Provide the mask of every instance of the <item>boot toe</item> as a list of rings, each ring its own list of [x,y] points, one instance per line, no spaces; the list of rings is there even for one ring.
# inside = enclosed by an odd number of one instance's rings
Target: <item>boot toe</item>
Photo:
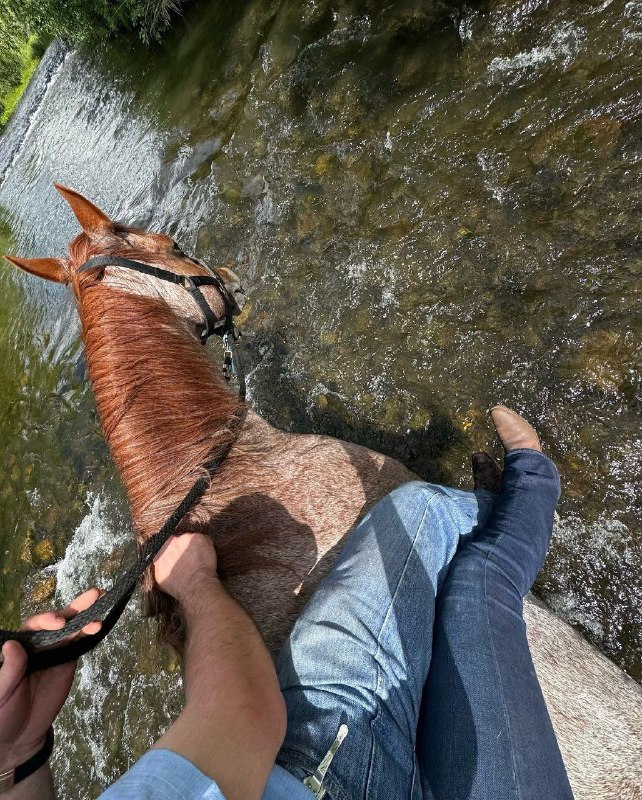
[[[517,449],[530,449],[541,451],[541,446],[537,434],[530,424],[522,417],[507,407],[499,405],[492,408],[490,412],[493,422],[506,452]]]

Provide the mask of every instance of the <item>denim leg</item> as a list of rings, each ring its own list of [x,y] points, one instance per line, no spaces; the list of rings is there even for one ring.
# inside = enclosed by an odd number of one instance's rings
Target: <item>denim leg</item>
[[[553,462],[534,450],[514,450],[506,457],[501,491],[485,528],[466,540],[462,540],[437,603],[432,660],[421,711],[417,751],[425,800],[572,800],[572,792],[530,655],[523,618],[523,601],[544,560],[552,531],[554,510],[559,496],[559,477]]]
[[[313,772],[334,741],[341,723],[347,723],[350,732],[335,756],[325,782],[331,800],[355,800],[363,798],[421,798],[414,751],[421,698],[430,663],[435,594],[442,584],[461,535],[469,534],[477,522],[480,505],[489,511],[489,493],[473,494],[418,482],[402,485],[374,506],[350,535],[333,568],[314,593],[280,654],[277,669],[288,712],[288,730],[278,761],[296,774]]]

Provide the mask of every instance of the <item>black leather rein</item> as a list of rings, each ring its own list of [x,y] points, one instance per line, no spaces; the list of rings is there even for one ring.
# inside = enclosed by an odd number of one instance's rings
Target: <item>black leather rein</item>
[[[163,545],[173,533],[189,509],[202,496],[209,485],[209,480],[202,476],[194,484],[182,502],[165,523],[159,532],[145,542],[135,563],[128,569],[120,580],[91,606],[75,615],[59,630],[16,631],[0,630],[0,644],[12,640],[19,641],[28,652],[28,673],[52,667],[77,659],[97,646],[113,628],[125,609],[138,583]],[[96,634],[84,636],[52,649],[42,649],[51,647],[79,632],[85,625],[98,620],[102,622],[101,630]]]
[[[210,485],[210,478],[226,458],[233,444],[229,444],[213,459],[203,466],[207,474],[197,479],[185,497],[158,532],[142,545],[137,560],[126,571],[121,579],[89,608],[76,614],[59,630],[18,631],[0,630],[0,648],[7,640],[19,641],[28,652],[28,672],[38,671],[77,659],[97,646],[113,628],[125,609],[138,583],[166,541],[174,533],[186,514],[203,495]],[[189,291],[203,313],[206,325],[201,337],[203,345],[212,334],[223,336],[225,348],[224,374],[228,380],[234,372],[237,376],[241,400],[245,398],[245,379],[235,346],[236,335],[233,318],[236,308],[223,281],[216,274],[185,276],[133,260],[114,256],[96,256],[79,267],[78,272],[109,266],[123,267],[179,285]],[[225,304],[225,320],[217,321],[199,286],[216,286]],[[60,647],[55,645],[79,632],[89,623],[98,620],[103,623],[98,633],[75,638]],[[245,416],[244,407],[232,421],[231,430],[237,433]]]

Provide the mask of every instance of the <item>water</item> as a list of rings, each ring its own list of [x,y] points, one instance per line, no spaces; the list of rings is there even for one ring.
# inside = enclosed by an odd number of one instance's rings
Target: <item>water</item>
[[[4,248],[22,255],[61,255],[78,228],[51,184],[54,179],[84,192],[115,218],[169,232],[190,252],[241,273],[250,298],[243,345],[253,406],[285,429],[326,431],[395,454],[426,478],[470,487],[469,453],[475,449],[496,450],[485,409],[500,401],[528,413],[560,468],[565,488],[553,545],[538,593],[638,681],[642,680],[642,437],[640,431],[642,257],[639,234],[642,151],[642,2],[506,0],[460,5],[425,2],[255,2],[238,3],[190,5],[170,36],[150,52],[133,40],[92,52],[59,53],[40,74],[0,144],[0,234]],[[126,504],[100,435],[85,371],[72,302],[63,287],[45,285],[5,269],[0,274],[0,316],[2,488],[0,492],[3,622],[16,622],[37,597],[45,604],[73,590],[97,580],[106,585],[128,527]],[[55,764],[67,798],[92,796],[150,742],[180,702],[174,661],[154,649],[134,610],[101,650],[86,660],[60,728],[68,749]],[[87,775],[86,763],[96,763],[96,778]]]

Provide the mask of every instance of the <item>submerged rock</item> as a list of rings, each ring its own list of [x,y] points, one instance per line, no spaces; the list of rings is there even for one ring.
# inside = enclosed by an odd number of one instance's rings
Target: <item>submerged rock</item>
[[[622,391],[629,380],[630,372],[635,366],[634,354],[626,341],[624,336],[608,330],[598,330],[590,332],[583,336],[579,344],[579,351],[575,357],[571,359],[569,367],[587,388],[610,394],[616,394]]]
[[[37,582],[34,587],[31,593],[31,602],[35,604],[39,604],[52,598],[56,589],[56,576],[50,575]]]
[[[45,538],[35,544],[32,551],[35,561],[41,564],[49,563],[54,559],[55,553],[55,549],[53,541],[51,539]]]

